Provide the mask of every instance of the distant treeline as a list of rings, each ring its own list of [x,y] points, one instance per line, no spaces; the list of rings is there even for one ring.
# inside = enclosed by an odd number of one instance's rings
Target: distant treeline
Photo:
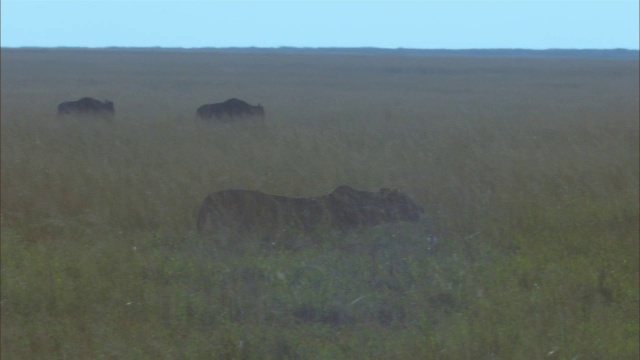
[[[269,53],[292,54],[329,54],[374,55],[432,56],[445,57],[477,57],[481,58],[494,57],[550,58],[611,59],[636,60],[640,59],[640,51],[631,49],[550,49],[544,50],[522,49],[461,49],[457,50],[445,49],[411,49],[401,48],[393,49],[368,47],[356,48],[329,48],[295,47],[262,48],[258,47],[184,48],[144,47],[137,48],[123,47],[92,48],[70,47],[45,48],[35,47],[7,48],[3,46],[2,51],[13,50],[53,51],[66,50],[96,50],[145,52],[149,51],[170,52],[221,52],[244,53]]]

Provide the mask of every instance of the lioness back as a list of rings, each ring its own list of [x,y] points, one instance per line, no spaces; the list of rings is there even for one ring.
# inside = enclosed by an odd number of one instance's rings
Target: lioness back
[[[271,233],[290,228],[296,228],[302,231],[307,231],[311,229],[316,221],[325,217],[326,205],[325,207],[321,198],[290,198],[282,196],[272,195],[250,190],[224,190],[209,195],[205,199],[199,213],[197,226],[200,232],[210,232],[221,231],[246,234],[247,233]]]

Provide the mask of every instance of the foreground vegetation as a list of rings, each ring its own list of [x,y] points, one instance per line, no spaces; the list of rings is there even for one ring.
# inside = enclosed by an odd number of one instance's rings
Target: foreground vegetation
[[[638,61],[401,57],[333,55],[2,50],[1,194],[2,225],[1,354],[3,359],[49,358],[204,359],[426,359],[637,359],[639,355],[638,187],[639,183]],[[399,188],[424,206],[429,218],[420,224],[395,224],[348,234],[328,233],[322,243],[268,244],[256,239],[224,239],[200,236],[194,232],[197,209],[207,193],[226,188],[244,188],[291,196],[326,194],[340,184],[373,191],[383,187]],[[226,125],[201,123],[194,118],[196,106],[235,97],[266,106],[267,119]],[[115,101],[116,117],[112,122],[55,118],[55,105],[87,95]]]

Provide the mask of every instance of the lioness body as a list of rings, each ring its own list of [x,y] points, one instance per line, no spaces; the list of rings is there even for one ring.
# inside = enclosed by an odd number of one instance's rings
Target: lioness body
[[[206,197],[200,209],[197,225],[199,232],[227,232],[245,234],[259,234],[271,236],[289,230],[295,230],[305,233],[327,230],[346,230],[389,222],[406,221],[417,222],[425,212],[407,196],[394,190],[382,189],[379,193],[355,190],[347,186],[340,186],[328,195],[305,198],[294,198],[268,194],[250,190],[225,190],[213,193]]]

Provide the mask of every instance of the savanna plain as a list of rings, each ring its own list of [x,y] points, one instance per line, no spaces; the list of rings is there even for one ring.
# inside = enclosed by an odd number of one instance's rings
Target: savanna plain
[[[639,355],[639,254],[638,250],[639,126],[638,60],[528,58],[211,51],[1,49],[1,359],[637,359]],[[200,235],[195,230],[197,211],[207,193],[230,188],[258,190],[273,194],[300,197],[324,195],[342,184],[369,191],[395,187],[425,208],[426,218],[418,223],[388,224],[346,233],[329,231],[321,241],[280,244],[251,238]],[[234,97],[265,106],[266,118],[209,124],[195,117],[196,107]],[[56,104],[85,96],[115,102],[115,119],[57,118]]]

